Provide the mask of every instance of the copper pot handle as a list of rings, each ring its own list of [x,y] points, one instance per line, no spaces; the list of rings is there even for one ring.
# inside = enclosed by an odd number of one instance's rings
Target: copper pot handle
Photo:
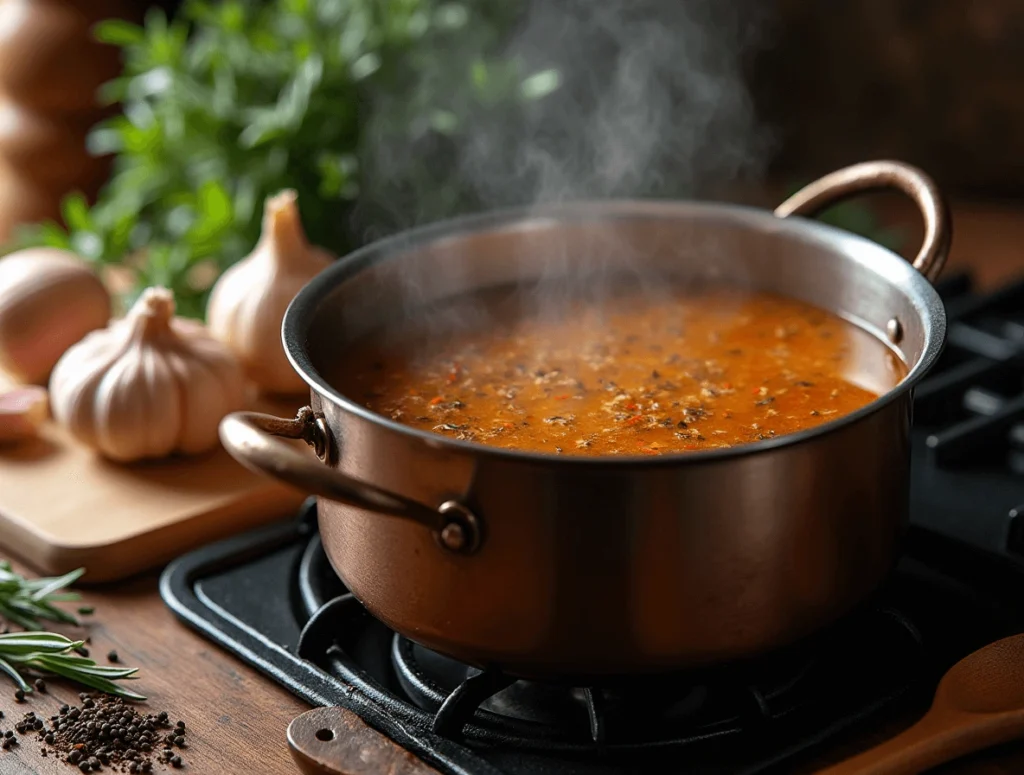
[[[476,550],[480,542],[480,525],[475,515],[456,500],[445,501],[436,509],[345,475],[329,465],[333,457],[330,434],[323,419],[307,406],[299,410],[295,419],[290,420],[256,412],[246,411],[229,414],[220,422],[219,435],[224,447],[240,463],[251,470],[280,480],[306,492],[358,508],[415,521],[431,529],[442,548],[465,555]],[[318,462],[273,437],[303,440],[313,448],[322,462]]]
[[[948,206],[935,183],[926,173],[916,167],[897,161],[880,160],[856,164],[833,172],[808,185],[786,200],[775,209],[775,214],[780,217],[795,215],[812,217],[831,205],[858,193],[891,188],[900,190],[912,199],[921,211],[925,227],[923,243],[912,263],[915,268],[930,281],[934,282],[946,261],[951,244],[952,228]]]

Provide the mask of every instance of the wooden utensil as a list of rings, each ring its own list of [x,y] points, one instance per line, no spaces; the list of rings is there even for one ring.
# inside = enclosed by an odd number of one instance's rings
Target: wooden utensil
[[[383,772],[392,775],[440,775],[436,770],[363,722],[355,713],[339,707],[321,707],[307,712],[294,719],[288,727],[287,738],[294,759],[302,772],[308,775],[378,775]]]
[[[949,669],[938,685],[932,705],[927,714],[907,730],[882,744],[845,761],[819,771],[817,775],[914,775],[973,752],[1003,743],[1024,735],[1024,633],[995,642],[969,655]]]

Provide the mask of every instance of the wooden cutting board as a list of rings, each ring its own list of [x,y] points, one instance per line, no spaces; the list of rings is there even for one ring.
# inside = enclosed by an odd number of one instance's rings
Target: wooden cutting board
[[[303,494],[246,470],[221,449],[207,455],[123,465],[106,461],[70,438],[56,424],[48,423],[39,440],[11,447],[0,446],[0,547],[47,574],[59,574],[81,567],[87,568],[82,584],[116,580],[164,563],[195,547],[269,521],[291,515],[304,499]],[[293,417],[301,399],[295,405],[261,402],[255,409]],[[11,385],[0,372],[0,391]]]

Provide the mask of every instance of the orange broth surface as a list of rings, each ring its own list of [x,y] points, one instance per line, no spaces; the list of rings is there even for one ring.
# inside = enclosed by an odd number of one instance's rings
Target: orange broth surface
[[[516,294],[469,297],[452,303],[443,318],[463,321],[461,325],[411,324],[364,338],[329,378],[342,393],[377,413],[404,424],[451,438],[508,449],[553,454],[596,456],[673,454],[753,443],[818,426],[858,409],[893,387],[907,374],[903,363],[882,341],[833,314],[789,298],[720,288],[697,292],[668,288],[655,295],[623,292],[599,304],[567,302],[557,316],[526,313],[532,307]],[[480,318],[480,305],[485,305],[487,325],[465,323]]]

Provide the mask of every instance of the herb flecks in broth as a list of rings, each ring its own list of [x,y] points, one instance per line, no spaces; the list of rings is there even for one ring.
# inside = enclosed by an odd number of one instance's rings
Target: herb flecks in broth
[[[850,413],[878,397],[905,377],[905,367],[880,341],[835,315],[796,301],[775,296],[719,290],[690,293],[678,289],[652,299],[640,294],[622,294],[599,305],[567,304],[559,317],[525,315],[526,300],[512,295],[490,300],[490,325],[444,331],[424,325],[366,340],[338,368],[335,383],[342,392],[375,412],[412,427],[449,437],[508,449],[569,455],[660,455],[748,444],[811,428]],[[460,303],[481,305],[484,296]]]

